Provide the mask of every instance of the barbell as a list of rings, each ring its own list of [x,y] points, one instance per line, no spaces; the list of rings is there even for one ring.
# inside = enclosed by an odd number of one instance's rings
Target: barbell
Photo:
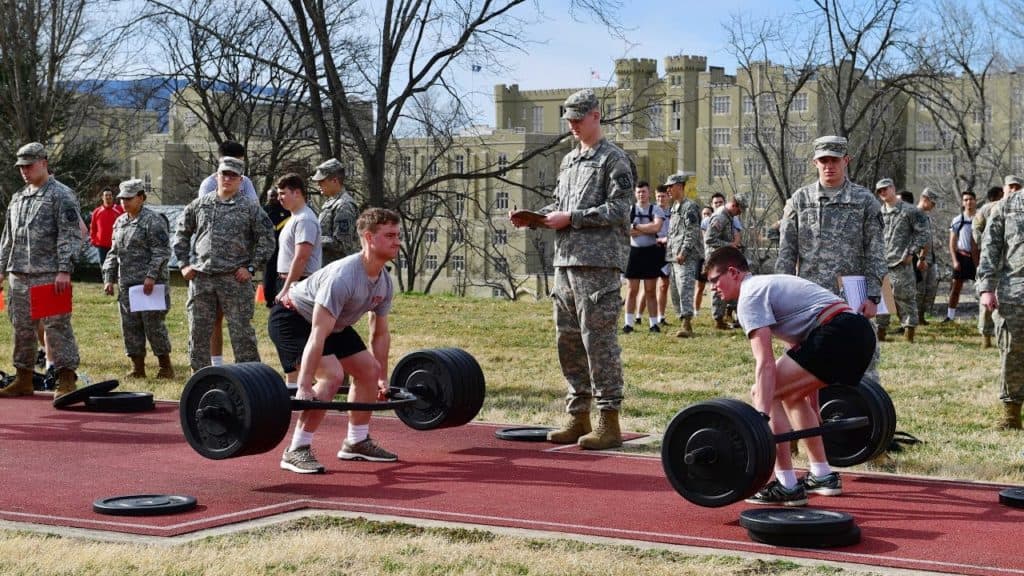
[[[384,401],[364,403],[299,400],[292,398],[280,374],[269,366],[256,362],[202,368],[191,377],[183,390],[179,406],[181,426],[187,442],[198,454],[211,459],[223,459],[267,452],[277,446],[284,438],[290,425],[292,411],[311,409],[340,410],[394,410],[401,422],[418,431],[460,426],[471,421],[482,407],[485,395],[485,379],[479,364],[469,353],[457,348],[439,348],[418,351],[402,356],[392,371]],[[348,389],[343,387],[338,393],[347,393]]]
[[[774,435],[764,417],[750,405],[734,399],[715,399],[686,407],[675,415],[664,433],[661,457],[664,470],[671,485],[686,500],[704,507],[725,506],[750,497],[766,484],[773,473],[777,443],[822,435],[828,460],[832,466],[847,467],[866,462],[882,454],[890,444],[895,433],[896,415],[891,399],[881,386],[869,380],[863,380],[856,386],[829,385],[819,391],[821,426]]]

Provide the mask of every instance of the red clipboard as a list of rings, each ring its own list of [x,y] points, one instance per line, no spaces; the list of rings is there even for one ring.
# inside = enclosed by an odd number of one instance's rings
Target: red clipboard
[[[30,287],[30,315],[32,320],[58,315],[72,313],[72,290],[70,284],[64,292],[60,294],[56,293],[55,284],[47,284]]]

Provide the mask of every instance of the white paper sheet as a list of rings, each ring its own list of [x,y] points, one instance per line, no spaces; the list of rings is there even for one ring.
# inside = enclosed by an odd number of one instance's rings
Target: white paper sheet
[[[841,276],[843,289],[848,303],[854,310],[859,312],[861,306],[866,298],[866,285],[864,276]],[[889,312],[885,304],[884,300],[880,300],[875,314],[888,314]]]
[[[160,284],[155,284],[150,295],[144,294],[143,285],[137,285],[129,288],[129,308],[132,312],[155,311],[162,311],[167,310],[166,299],[166,285]]]

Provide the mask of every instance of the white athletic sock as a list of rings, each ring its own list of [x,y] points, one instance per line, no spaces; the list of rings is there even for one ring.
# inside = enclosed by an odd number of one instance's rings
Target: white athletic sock
[[[659,324],[661,323],[665,320],[665,316],[664,315],[660,315],[657,317],[657,321]]]
[[[796,486],[797,482],[795,471],[791,469],[792,470],[776,470],[775,473],[777,479],[785,489],[791,489]]]
[[[656,317],[650,317],[649,320],[649,325],[653,327],[653,326],[657,325],[658,322]]]
[[[355,425],[350,423],[348,426],[348,431],[346,441],[351,445],[353,445],[363,441],[368,437],[368,433],[369,425]]]
[[[287,381],[285,386],[289,389],[297,389],[298,385],[297,382],[293,381]]]
[[[832,470],[830,466],[827,462],[825,463],[809,462],[809,473],[816,477],[820,478],[831,474]]]
[[[306,432],[297,426],[294,432],[288,451],[292,451],[300,447],[311,445],[314,433],[312,432]]]
[[[223,360],[223,356],[211,356],[211,365],[214,366],[223,366],[224,362]]]
[[[947,308],[947,317],[951,319],[954,319],[956,314],[956,308]]]
[[[632,326],[634,324],[635,320],[635,315],[631,313],[626,313],[625,316],[625,321],[626,325]]]

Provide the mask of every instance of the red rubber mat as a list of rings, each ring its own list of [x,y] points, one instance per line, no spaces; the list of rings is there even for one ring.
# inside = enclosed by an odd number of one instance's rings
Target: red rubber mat
[[[843,497],[811,496],[811,506],[851,513],[864,534],[860,544],[843,549],[805,550],[772,547],[751,542],[737,520],[746,503],[715,509],[700,508],[683,500],[668,486],[659,458],[583,452],[573,447],[558,449],[549,444],[500,441],[493,436],[499,425],[479,424],[428,432],[414,432],[392,417],[375,417],[372,428],[375,439],[402,458],[396,463],[341,462],[334,457],[345,431],[345,416],[329,413],[313,445],[328,473],[321,475],[299,475],[278,469],[279,449],[262,455],[219,461],[206,460],[191,450],[181,434],[176,403],[157,402],[157,410],[136,415],[53,410],[47,394],[33,397],[0,400],[0,520],[164,536],[171,536],[306,508],[339,510],[744,551],[881,566],[980,575],[1024,574],[1020,543],[1024,512],[998,504],[999,486],[845,473]],[[152,493],[194,495],[200,504],[192,511],[166,516],[134,517],[108,516],[92,512],[92,502],[100,497]]]

